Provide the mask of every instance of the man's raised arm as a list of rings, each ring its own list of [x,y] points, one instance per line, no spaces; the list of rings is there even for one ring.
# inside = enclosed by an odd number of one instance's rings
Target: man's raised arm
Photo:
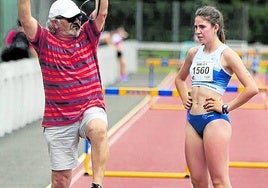
[[[37,31],[38,24],[36,19],[32,17],[31,12],[31,5],[30,0],[18,0],[18,13],[19,19],[21,23],[23,28],[24,28],[25,33],[29,39],[34,39],[35,36]]]
[[[108,12],[108,0],[95,0],[95,9],[91,15],[91,16],[93,19],[96,18],[96,25],[98,29],[98,30],[102,30],[103,26],[104,26],[105,22]],[[99,5],[100,7],[100,8],[98,7]],[[100,1],[100,6],[99,4]],[[99,8],[99,12],[98,10]],[[98,12],[98,16],[97,14]]]

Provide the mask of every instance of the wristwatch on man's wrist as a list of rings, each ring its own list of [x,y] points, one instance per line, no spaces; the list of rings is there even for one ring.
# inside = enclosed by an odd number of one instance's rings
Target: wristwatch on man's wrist
[[[227,104],[223,104],[222,107],[222,113],[224,114],[228,114],[228,105]]]

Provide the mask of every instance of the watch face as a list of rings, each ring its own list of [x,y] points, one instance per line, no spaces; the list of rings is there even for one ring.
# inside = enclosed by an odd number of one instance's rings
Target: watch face
[[[228,109],[227,111],[228,108],[228,105],[226,104],[225,103],[222,107],[223,114],[224,113],[228,113]]]

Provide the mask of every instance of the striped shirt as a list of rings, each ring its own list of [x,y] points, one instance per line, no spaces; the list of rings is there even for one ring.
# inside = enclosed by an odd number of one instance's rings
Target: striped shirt
[[[37,34],[34,40],[31,42],[37,51],[41,68],[43,79],[45,95],[45,109],[42,124],[44,127],[68,125],[81,120],[85,110],[93,106],[97,106],[105,108],[104,99],[97,56],[97,50],[100,34],[94,22],[89,21],[82,26],[80,35],[75,39],[68,41],[63,41],[58,39],[47,30],[39,25]]]

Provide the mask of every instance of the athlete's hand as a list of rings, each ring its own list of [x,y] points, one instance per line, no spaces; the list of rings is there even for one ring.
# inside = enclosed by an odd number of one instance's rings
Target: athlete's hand
[[[189,95],[185,104],[183,104],[185,109],[190,110],[192,106],[192,97],[190,96]]]
[[[204,109],[208,112],[215,111],[219,113],[222,113],[222,105],[223,105],[221,101],[213,98],[207,98],[205,104],[203,105]]]

